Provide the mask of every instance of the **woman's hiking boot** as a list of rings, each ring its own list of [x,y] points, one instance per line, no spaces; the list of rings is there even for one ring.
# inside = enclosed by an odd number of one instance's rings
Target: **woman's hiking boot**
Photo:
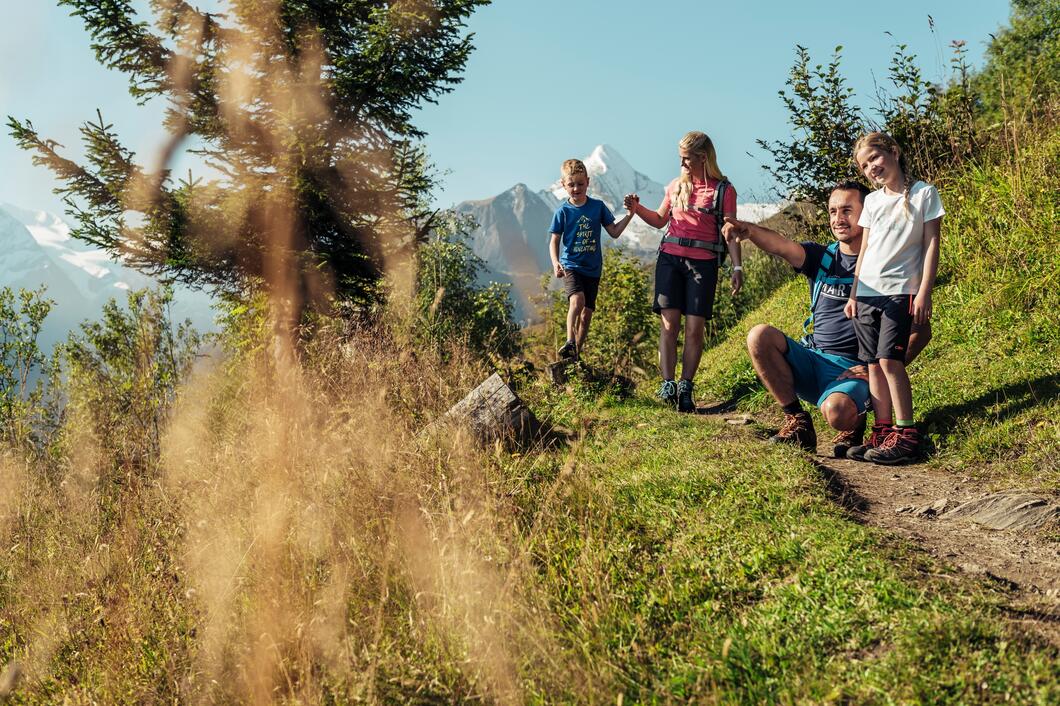
[[[915,427],[893,427],[879,446],[865,453],[865,460],[884,465],[899,465],[919,460],[921,453],[921,446],[919,432]]]
[[[557,353],[560,360],[572,360],[577,358],[577,348],[575,342],[572,340],[568,340],[558,351]]]
[[[815,452],[817,445],[816,433],[809,412],[801,411],[795,414],[786,414],[783,422],[779,431],[769,438],[770,442],[796,445],[809,452]]]
[[[855,428],[852,430],[840,431],[832,441],[834,458],[845,458],[849,450],[853,447],[862,445],[866,428],[866,414],[862,413],[858,418]]]
[[[657,394],[661,401],[667,405],[677,407],[678,401],[677,384],[672,380],[664,380]]]
[[[858,461],[867,461],[866,454],[869,450],[874,449],[882,444],[888,433],[893,428],[889,425],[873,424],[868,440],[862,444],[851,446],[846,452],[846,458]]]
[[[681,379],[677,386],[677,411],[684,413],[696,413],[696,407],[693,396],[693,382],[689,380]]]

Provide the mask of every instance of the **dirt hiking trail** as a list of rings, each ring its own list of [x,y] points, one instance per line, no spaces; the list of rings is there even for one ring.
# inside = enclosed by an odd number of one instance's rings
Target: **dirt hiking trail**
[[[820,429],[820,443],[812,460],[828,483],[830,495],[857,521],[884,529],[914,543],[931,556],[967,575],[989,582],[1009,596],[1005,608],[1014,623],[1060,646],[1060,503],[1056,497],[1040,491],[1009,488],[998,491],[977,478],[973,467],[960,474],[923,465],[884,466],[833,457],[829,433]],[[699,408],[699,413],[743,428],[760,438],[768,425],[760,426],[751,416],[733,413],[722,406]]]

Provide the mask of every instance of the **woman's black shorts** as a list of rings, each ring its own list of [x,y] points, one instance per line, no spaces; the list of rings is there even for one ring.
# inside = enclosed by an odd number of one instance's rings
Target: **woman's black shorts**
[[[653,303],[653,311],[658,314],[664,309],[677,308],[686,316],[700,316],[706,319],[711,319],[718,274],[717,259],[700,260],[659,252],[655,272],[655,291]]]

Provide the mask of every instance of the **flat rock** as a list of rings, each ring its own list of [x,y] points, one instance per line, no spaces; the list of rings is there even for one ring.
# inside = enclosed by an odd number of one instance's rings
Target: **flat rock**
[[[942,498],[929,505],[920,508],[916,511],[916,515],[923,517],[939,517],[955,504],[946,498]]]
[[[987,528],[996,530],[1015,529],[1032,529],[1039,528],[1051,522],[1060,520],[1060,506],[1045,497],[1022,491],[1007,491],[988,495],[962,504],[942,514],[941,519],[961,519],[968,520]]]

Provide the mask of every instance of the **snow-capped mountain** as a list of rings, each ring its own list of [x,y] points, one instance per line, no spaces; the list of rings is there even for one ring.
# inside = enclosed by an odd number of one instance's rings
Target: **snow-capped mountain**
[[[0,204],[0,286],[30,289],[46,288],[45,296],[56,302],[45,323],[39,342],[43,348],[48,349],[84,321],[98,319],[104,304],[113,297],[123,304],[127,291],[158,285],[153,279],[113,260],[108,253],[71,237],[69,225],[54,214],[23,209],[9,204]],[[176,287],[173,308],[174,320],[191,319],[196,329],[202,332],[214,329],[210,295],[184,287]]]
[[[541,275],[551,270],[548,231],[553,212],[567,196],[559,179],[536,193],[522,183],[491,198],[459,203],[455,209],[458,213],[473,216],[480,226],[472,233],[471,244],[476,254],[485,261],[493,276],[512,282],[517,316],[528,319],[533,310],[529,297],[539,294]],[[623,198],[627,193],[637,193],[645,206],[655,208],[662,203],[666,186],[635,170],[612,146],[598,145],[584,160],[590,178],[589,194],[607,204],[618,219],[624,216]],[[622,247],[647,262],[654,259],[662,233],[635,218],[619,239],[603,238],[605,247]],[[744,203],[737,206],[737,217],[754,222],[762,220],[780,210],[781,204]]]

